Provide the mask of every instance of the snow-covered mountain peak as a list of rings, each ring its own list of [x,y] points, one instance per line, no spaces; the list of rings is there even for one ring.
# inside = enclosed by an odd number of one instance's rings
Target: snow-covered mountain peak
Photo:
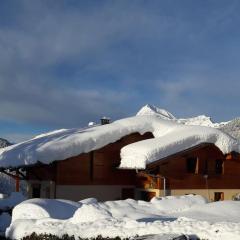
[[[182,123],[188,125],[197,125],[211,127],[216,127],[216,123],[212,122],[211,118],[205,115],[198,115],[200,116],[190,118],[182,119],[180,119],[176,120],[180,123]]]
[[[142,115],[156,115],[162,118],[163,119],[171,120],[176,119],[172,114],[164,109],[159,108],[153,105],[148,104],[144,106],[138,111],[137,116]]]
[[[162,109],[153,105],[148,104],[144,106],[138,111],[137,115],[154,115],[160,117],[161,119],[170,120],[183,124],[188,125],[196,125],[210,127],[217,128],[221,128],[227,124],[230,122],[226,122],[216,123],[212,121],[211,117],[204,115],[200,115],[195,117],[185,118],[177,118],[172,114],[166,110],[164,109]]]
[[[11,143],[5,139],[1,138],[0,139],[0,148],[3,148],[11,145]]]

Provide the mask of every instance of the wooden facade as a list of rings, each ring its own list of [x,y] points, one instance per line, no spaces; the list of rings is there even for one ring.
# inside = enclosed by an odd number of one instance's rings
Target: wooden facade
[[[134,133],[123,138],[100,149],[74,157],[65,160],[52,162],[52,164],[35,166],[27,169],[27,178],[35,187],[40,182],[45,181],[45,182],[49,181],[54,182],[55,188],[58,186],[71,186],[72,188],[75,186],[89,186],[89,188],[93,186],[122,186],[122,192],[120,198],[134,197],[134,191],[136,180],[136,170],[124,170],[118,169],[120,162],[120,152],[121,148],[129,144],[154,137],[151,133],[146,133],[142,135]],[[80,195],[79,198],[90,197],[95,197],[90,195],[84,196]],[[55,190],[54,197],[58,197]],[[36,196],[40,195],[40,189]],[[34,195],[32,190],[30,195]]]
[[[216,200],[231,199],[235,194],[240,193],[240,155],[237,153],[232,153],[225,155],[213,144],[203,144],[160,160],[148,165],[146,170],[137,173],[135,170],[128,170],[118,169],[120,162],[120,149],[128,144],[154,137],[150,132],[143,135],[136,133],[123,137],[123,138],[100,149],[61,161],[56,161],[51,164],[35,166],[27,169],[27,175],[30,185],[30,197],[44,197],[63,198],[77,200],[88,197],[97,197],[101,200],[109,200],[131,198],[149,200],[154,196],[161,196],[165,193],[169,195],[187,194],[192,193],[204,195],[211,200]],[[163,192],[164,187],[166,191]]]
[[[155,192],[154,189],[163,189],[163,178],[166,182],[165,186],[167,194],[171,194],[172,192],[187,193],[199,193],[204,192],[204,195],[209,195],[208,191],[214,189],[216,197],[205,196],[212,200],[223,200],[224,192],[233,189],[236,193],[240,193],[240,155],[237,153],[232,153],[225,155],[213,144],[203,144],[193,148],[176,154],[160,160],[148,165],[147,170],[138,175],[137,187],[143,190],[153,189],[148,193]],[[228,196],[227,199],[231,199],[234,195],[231,190],[232,196]]]

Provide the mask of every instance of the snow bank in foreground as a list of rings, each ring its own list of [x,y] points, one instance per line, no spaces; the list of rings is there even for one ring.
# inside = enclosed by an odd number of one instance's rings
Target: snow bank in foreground
[[[179,216],[184,217],[200,220],[204,221],[205,219],[209,222],[217,222],[221,219],[223,221],[234,222],[239,223],[240,219],[239,212],[240,214],[240,203],[237,201],[227,201],[221,202],[214,202],[200,206],[198,205],[193,206],[191,209],[185,212],[180,212]],[[178,216],[178,214],[174,215]]]
[[[174,212],[178,212],[191,208],[195,206],[199,206],[200,208],[204,203],[204,205],[208,202],[207,199],[199,195],[185,195],[181,196],[175,196],[159,197],[161,198],[155,197],[151,199],[151,203],[153,204],[156,209],[163,211],[167,213]]]
[[[95,198],[86,198],[88,199],[84,199],[80,201],[79,202],[79,203],[86,204],[94,204],[98,202],[99,201]]]
[[[19,192],[12,192],[8,198],[4,198],[0,199],[0,209],[4,210],[7,209],[12,208],[23,201],[26,200],[26,197],[21,194],[23,193]]]
[[[188,196],[168,197],[161,199],[154,198],[151,202],[137,201],[130,199],[118,201],[110,201],[102,203],[95,202],[81,203],[74,213],[69,214],[68,216],[73,215],[67,219],[56,219],[57,213],[40,214],[36,211],[37,207],[41,208],[44,204],[39,200],[32,201],[32,205],[22,204],[18,205],[14,210],[14,217],[10,226],[6,232],[6,236],[15,239],[19,239],[34,232],[39,233],[47,233],[61,236],[64,234],[74,235],[76,239],[79,237],[86,237],[90,238],[100,235],[104,237],[114,237],[118,236],[123,237],[141,236],[151,234],[188,234],[195,235],[203,239],[215,240],[220,239],[229,239],[233,240],[240,239],[240,218],[239,214],[240,208],[240,202],[226,201],[214,203],[206,203],[206,200],[200,196],[186,195]],[[50,206],[45,206],[45,211],[62,211],[57,206],[54,210]],[[32,217],[26,218],[25,212],[32,211]],[[52,206],[60,204],[57,200],[52,200]]]
[[[97,205],[84,205],[76,211],[71,220],[72,223],[78,223],[89,222],[100,221],[104,219],[111,219],[112,217],[111,213]]]
[[[29,199],[16,206],[13,210],[12,215],[12,221],[14,221],[18,219],[38,219],[47,218],[66,219],[72,217],[74,213],[81,205],[80,203],[74,202],[69,200],[47,199]]]
[[[172,196],[160,198],[152,198],[151,202],[147,202],[139,200],[139,201],[131,199],[114,201],[107,201],[103,203],[99,203],[100,206],[110,212],[114,218],[123,218],[125,217],[137,220],[149,218],[147,219],[154,219],[159,218],[162,214],[176,212],[191,208],[193,206],[198,206],[206,203],[208,201],[204,197],[197,195],[185,195],[183,196]]]
[[[230,136],[216,129],[198,126],[189,126],[177,123],[173,121],[162,119],[156,116],[134,116],[136,117],[127,118],[113,122],[114,123],[83,129],[74,129],[57,131],[43,135],[28,141],[5,148],[0,151],[0,167],[18,166],[35,164],[39,161],[47,164],[57,160],[63,160],[73,156],[92,151],[103,147],[110,143],[115,142],[123,137],[133,133],[138,133],[143,134],[147,132],[151,132],[155,138],[126,146],[122,152],[122,167],[136,168],[144,168],[146,163],[157,160],[163,157],[202,143],[213,143],[224,153],[228,153],[232,151],[240,152],[240,146],[239,142]],[[140,161],[136,162],[137,157]],[[138,152],[138,155],[132,154]]]

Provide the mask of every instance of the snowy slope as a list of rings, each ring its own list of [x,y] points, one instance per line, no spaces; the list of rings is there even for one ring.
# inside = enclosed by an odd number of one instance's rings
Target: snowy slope
[[[9,193],[13,192],[15,188],[14,183],[15,181],[10,177],[5,174],[1,173],[0,174],[0,193],[8,194]],[[0,139],[0,148],[4,148],[8,146],[12,145],[8,140],[1,138]]]
[[[127,135],[134,133],[138,133],[143,134],[149,131],[154,135],[155,139],[146,143],[151,148],[143,148],[146,152],[141,151],[142,156],[140,157],[141,161],[135,162],[133,166],[141,168],[147,163],[153,161],[169,154],[174,154],[180,150],[184,150],[202,143],[213,143],[224,153],[228,153],[232,151],[240,152],[240,146],[238,141],[219,130],[200,126],[191,126],[177,123],[176,121],[165,120],[157,116],[147,115],[142,115],[133,117],[122,119],[106,125],[96,126],[90,128],[80,129],[73,129],[57,131],[43,135],[25,142],[10,146],[0,151],[0,167],[31,165],[39,161],[43,163],[50,163],[56,160],[62,160],[101,148],[108,144],[116,141]],[[132,158],[134,150],[132,151],[126,151],[122,158],[127,159],[127,154]],[[131,165],[125,164],[121,164],[122,167],[129,167],[133,164],[129,163]],[[138,145],[130,145],[135,147],[139,149]]]
[[[235,118],[237,119],[234,119],[219,127],[219,129],[223,131],[240,140],[240,118]]]

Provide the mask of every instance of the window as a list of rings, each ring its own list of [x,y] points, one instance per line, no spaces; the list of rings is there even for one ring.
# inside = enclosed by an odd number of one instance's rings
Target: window
[[[214,195],[214,201],[220,201],[224,200],[224,193],[222,192],[215,192]]]
[[[49,199],[50,197],[50,187],[48,185],[45,190],[45,197]]]
[[[186,160],[187,172],[190,173],[196,173],[197,163],[197,158],[195,157],[190,157],[192,158],[187,158]]]
[[[223,160],[219,159],[218,158],[215,162],[215,173],[218,174],[222,174],[223,172]]]
[[[205,159],[204,164],[203,174],[206,175],[208,174],[208,161],[209,160]]]
[[[106,164],[106,161],[104,153],[96,152],[94,155],[93,161],[92,172],[92,179],[95,180],[99,180],[106,179],[108,174],[109,174],[108,167]]]
[[[32,198],[40,198],[41,192],[41,185],[39,184],[33,184],[32,187]]]

